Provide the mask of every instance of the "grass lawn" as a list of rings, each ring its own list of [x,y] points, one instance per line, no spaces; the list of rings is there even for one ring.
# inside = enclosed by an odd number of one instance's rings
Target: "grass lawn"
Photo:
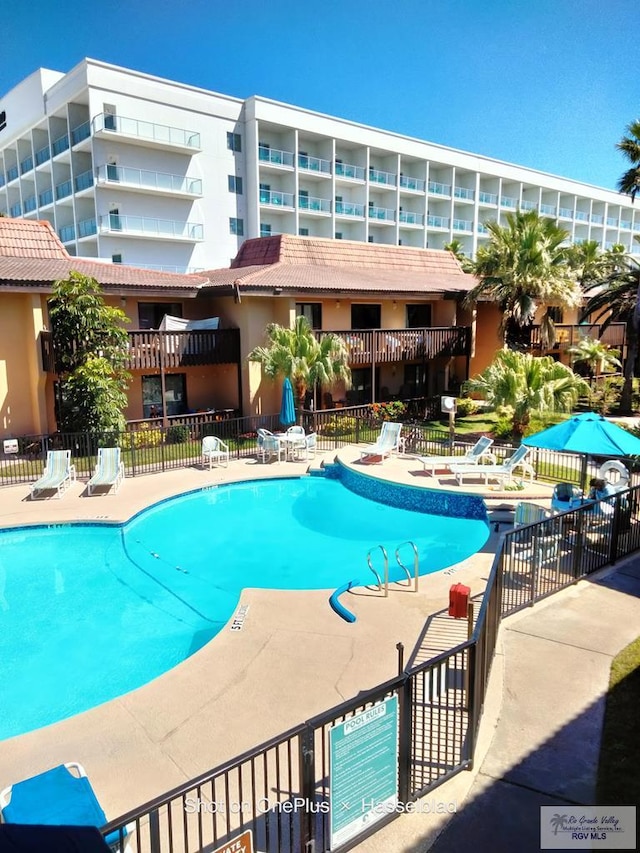
[[[607,695],[598,773],[596,802],[603,805],[634,805],[640,802],[640,714],[640,637],[616,655],[611,667],[609,690]]]

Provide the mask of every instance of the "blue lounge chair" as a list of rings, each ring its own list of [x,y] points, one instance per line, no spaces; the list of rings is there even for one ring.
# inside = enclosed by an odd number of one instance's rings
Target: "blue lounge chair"
[[[423,465],[425,471],[430,470],[433,475],[437,469],[448,468],[453,464],[472,465],[477,465],[482,458],[486,456],[489,461],[494,464],[496,460],[494,455],[488,451],[489,447],[493,444],[493,439],[483,436],[462,456],[447,455],[424,457],[418,457],[418,459]]]
[[[360,460],[362,461],[368,457],[379,457],[379,463],[392,454],[400,452],[403,446],[400,432],[401,434],[402,423],[383,422],[380,434],[375,444],[366,447],[360,450]]]
[[[535,476],[535,469],[524,459],[530,451],[529,447],[522,445],[502,464],[484,465],[451,465],[450,469],[456,478],[458,484],[461,485],[465,477],[483,477],[486,486],[489,479],[498,480],[504,487],[505,481],[511,482],[515,469],[521,468],[524,476],[529,475],[532,483]]]
[[[0,815],[5,823],[59,826],[91,826],[100,828],[108,822],[83,767],[73,761],[53,768],[35,776],[12,785],[0,792]],[[110,834],[105,840],[113,851],[124,851],[126,832],[121,833],[117,831]]]
[[[31,499],[35,498],[37,492],[56,490],[56,496],[60,499],[65,491],[76,478],[75,466],[71,465],[71,450],[49,450],[47,454],[46,464],[42,476],[30,486]]]
[[[88,494],[91,495],[93,490],[97,487],[107,486],[109,491],[113,487],[113,494],[117,493],[119,487],[125,475],[124,464],[121,460],[121,452],[120,447],[114,447],[110,448],[98,448],[98,460],[95,471],[88,483]]]

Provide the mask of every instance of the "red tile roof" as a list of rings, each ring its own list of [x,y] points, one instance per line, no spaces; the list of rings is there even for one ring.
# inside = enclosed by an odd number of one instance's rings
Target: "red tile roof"
[[[117,264],[82,259],[70,256],[57,236],[49,222],[0,217],[0,285],[3,289],[33,287],[49,289],[53,281],[65,278],[74,270],[94,278],[106,289],[116,289],[171,290],[195,294],[208,278],[202,275],[188,275],[160,272]]]
[[[450,292],[468,292],[476,283],[474,277],[463,272],[459,263],[452,252],[337,240],[298,237],[291,235],[278,235],[273,237],[257,238],[245,241],[229,269],[216,270],[205,273],[211,283],[205,289],[234,287],[242,292],[257,292],[279,288],[289,291],[329,291],[380,292],[423,295]]]

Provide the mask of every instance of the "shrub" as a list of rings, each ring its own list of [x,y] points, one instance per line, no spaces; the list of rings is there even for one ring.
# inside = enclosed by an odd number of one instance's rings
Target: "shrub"
[[[474,414],[478,411],[478,406],[475,400],[467,397],[457,399],[457,415],[463,417],[467,417]]]
[[[324,424],[320,430],[321,434],[327,436],[339,436],[353,433],[356,429],[356,420],[354,417],[346,416],[333,416],[331,420]]]
[[[123,450],[131,447],[138,449],[148,447],[156,447],[162,444],[163,435],[162,430],[156,427],[152,427],[149,423],[141,423],[137,430],[123,435],[121,440],[123,444]]]
[[[190,439],[190,431],[188,426],[184,425],[172,425],[167,430],[165,440],[167,444],[180,444],[187,443]]]
[[[406,405],[400,401],[392,401],[383,403],[373,403],[370,407],[371,411],[375,418],[381,421],[390,421],[397,422],[406,412]]]

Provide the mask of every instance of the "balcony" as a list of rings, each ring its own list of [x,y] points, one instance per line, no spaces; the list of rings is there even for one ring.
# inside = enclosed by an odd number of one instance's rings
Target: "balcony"
[[[76,192],[80,192],[93,186],[94,180],[93,172],[91,170],[87,170],[77,176],[74,180],[74,186]]]
[[[369,167],[369,181],[383,187],[396,188],[396,176],[395,174]]]
[[[19,177],[19,171],[17,165],[9,168],[6,172],[6,182],[8,183],[15,180]]]
[[[599,214],[594,214],[592,213],[590,217],[590,221],[595,224],[602,224],[604,223],[604,219],[603,215]]]
[[[484,204],[493,205],[497,205],[498,201],[498,195],[495,193],[491,193],[484,191],[479,191],[478,197],[479,203]]]
[[[335,176],[339,179],[343,178],[349,180],[364,181],[365,177],[365,168],[361,166],[351,164],[347,164],[340,162],[336,162],[334,168]]]
[[[451,195],[451,185],[446,184],[434,181],[428,181],[428,189],[429,193],[434,195],[449,196]]]
[[[351,217],[364,218],[364,205],[362,204],[339,201],[335,201],[335,212],[337,216]]]
[[[20,162],[20,174],[24,174],[29,171],[33,170],[34,166],[33,156],[28,156]]]
[[[601,328],[598,324],[590,325],[584,324],[576,325],[555,324],[556,342],[553,349],[565,350],[578,344],[581,339],[585,337],[596,339],[610,347],[623,351],[626,340],[626,325],[622,323],[611,323],[607,329],[601,332]],[[540,331],[540,326],[535,325],[531,327],[530,346],[531,350],[543,350]]]
[[[331,200],[300,195],[298,199],[298,206],[301,211],[307,211],[317,213],[321,213],[330,214],[331,210]]]
[[[121,187],[125,189],[134,188],[140,191],[189,197],[200,197],[202,193],[202,183],[201,179],[191,177],[127,167],[122,167],[111,164],[105,164],[98,167],[97,174],[97,184],[107,184],[113,188]]]
[[[434,328],[340,331],[333,332],[343,340],[347,349],[349,364],[353,366],[386,363],[433,359],[438,357],[469,356],[471,351],[471,329],[467,327],[441,327]],[[320,331],[317,335],[321,338],[324,334]]]
[[[513,197],[503,196],[500,199],[500,207],[512,209],[516,209],[518,206],[518,199]]]
[[[559,217],[565,219],[573,219],[573,210],[568,208],[560,207],[558,211]]]
[[[620,223],[620,227],[621,229],[630,230],[631,228],[631,221],[629,220],[622,220],[621,218]]]
[[[122,236],[141,237],[151,239],[165,239],[189,242],[198,242],[203,240],[203,224],[119,214],[108,214],[100,217],[99,224],[99,232],[105,234],[115,234]]]
[[[42,165],[44,163],[50,160],[51,156],[51,151],[48,145],[36,151],[35,156],[35,160],[36,166]]]
[[[162,148],[189,150],[193,152],[201,150],[200,133],[188,130],[106,113],[96,115],[92,121],[93,133],[97,136],[119,136],[126,137],[129,142],[146,146],[150,145]]]
[[[25,214],[35,211],[37,207],[37,200],[35,195],[29,197],[24,200],[23,206]]]
[[[401,224],[405,225],[420,226],[424,225],[424,214],[407,211],[400,211],[398,217]]]
[[[607,226],[608,226],[616,228],[618,227],[618,219],[614,217],[607,217],[606,222]]]
[[[581,211],[576,211],[575,214],[575,219],[579,221],[588,222],[589,220],[589,215],[587,212]]]
[[[55,188],[55,196],[56,200],[60,200],[69,197],[72,193],[72,183],[70,179],[59,184]]]
[[[526,211],[536,210],[538,206],[536,202],[524,199],[520,203],[521,210]]]
[[[387,222],[391,223],[395,222],[395,210],[373,206],[369,206],[368,211],[368,215],[369,219],[378,222]]]
[[[48,205],[53,203],[53,189],[48,189],[38,194],[38,202],[40,207],[44,207]]]
[[[91,134],[91,121],[87,121],[71,130],[71,140],[73,147],[89,137]]]
[[[259,195],[260,205],[278,208],[288,208],[292,209],[294,205],[294,196],[292,193],[277,191],[265,190],[261,189]]]
[[[544,215],[556,216],[556,206],[549,204],[544,204],[540,204],[540,213]]]
[[[424,180],[400,174],[399,185],[401,189],[418,192],[424,192],[426,183]]]
[[[52,156],[54,157],[60,154],[69,149],[69,138],[68,134],[65,134],[53,141],[52,146],[51,144]]]
[[[22,209],[20,202],[18,202],[9,208],[10,217],[15,218],[21,217]]]
[[[475,191],[465,187],[455,186],[454,189],[454,197],[457,199],[472,201],[475,199]]]
[[[77,227],[77,233],[78,239],[80,239],[93,236],[97,234],[97,223],[95,218],[90,218],[78,222]]]
[[[473,232],[473,222],[469,220],[466,220],[454,218],[452,221],[452,226],[454,231]]]
[[[330,161],[305,154],[299,153],[298,158],[298,167],[300,170],[323,174],[330,177],[331,169]]]
[[[61,242],[65,243],[75,240],[75,229],[74,225],[68,225],[60,228],[58,232]]]
[[[276,149],[265,146],[259,146],[258,153],[260,164],[267,164],[275,166],[293,168],[294,162],[294,157],[293,152]]]
[[[448,217],[437,216],[431,215],[427,215],[427,226],[433,228],[437,228],[448,229],[450,221]]]
[[[220,330],[170,331],[140,330],[128,332],[128,359],[125,367],[129,370],[167,369],[182,367],[221,364],[240,364],[240,329],[222,329]],[[42,331],[40,336],[43,371],[56,374],[55,359],[50,332]]]

